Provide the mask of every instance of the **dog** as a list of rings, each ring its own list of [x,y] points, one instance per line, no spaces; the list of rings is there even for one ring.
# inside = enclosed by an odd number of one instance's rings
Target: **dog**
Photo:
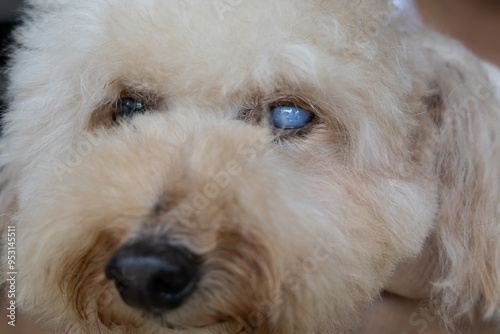
[[[2,279],[14,280],[15,298],[10,301],[18,310],[44,318],[56,333],[84,332],[91,333],[358,333],[365,313],[392,295],[425,304],[445,332],[461,333],[479,328],[500,319],[500,112],[497,69],[475,57],[458,43],[411,22],[387,0],[160,1],[30,0],[21,26],[15,32],[16,43],[8,71],[8,106],[1,145],[2,258]],[[380,322],[383,333],[402,332]]]

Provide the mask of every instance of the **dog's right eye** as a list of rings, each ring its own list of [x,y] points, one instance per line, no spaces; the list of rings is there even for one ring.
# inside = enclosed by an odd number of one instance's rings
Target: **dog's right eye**
[[[128,97],[125,97],[118,100],[115,111],[115,119],[122,118],[127,118],[132,117],[137,114],[143,114],[146,110],[144,104],[140,101],[136,99]]]
[[[286,105],[284,106],[279,106],[271,109],[271,121],[274,126],[278,128],[285,129],[296,129],[301,127],[310,122],[314,115],[309,111],[297,106],[293,105]]]

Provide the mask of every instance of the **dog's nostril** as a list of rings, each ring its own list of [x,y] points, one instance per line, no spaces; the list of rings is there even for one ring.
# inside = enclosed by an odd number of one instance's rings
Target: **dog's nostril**
[[[150,311],[157,311],[173,309],[179,307],[189,296],[194,291],[198,275],[198,258],[183,249],[164,244],[154,245],[144,242],[135,242],[124,246],[116,252],[106,265],[105,272],[107,278],[113,280],[123,300],[131,306]]]

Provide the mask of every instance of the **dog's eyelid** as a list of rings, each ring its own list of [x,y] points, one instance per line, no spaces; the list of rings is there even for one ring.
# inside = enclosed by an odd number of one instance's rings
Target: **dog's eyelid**
[[[115,111],[124,101],[136,101],[140,104],[142,112],[156,110],[165,104],[164,102],[165,100],[161,95],[151,91],[147,90],[138,89],[130,88],[122,88],[115,98],[114,101],[115,105],[113,106]]]
[[[115,99],[115,101],[120,102],[121,99],[128,98],[133,99],[141,102],[146,108],[151,109],[156,109],[164,103],[164,98],[159,95],[152,92],[148,92],[133,90],[123,90]]]
[[[314,102],[314,99],[310,97],[305,94],[299,93],[276,92],[262,102],[270,108],[277,107],[285,105],[293,105],[302,108],[311,112],[314,113],[320,108]]]
[[[90,128],[93,128],[101,126],[110,127],[117,125],[119,120],[129,118],[135,114],[150,112],[157,110],[165,110],[167,107],[164,98],[157,94],[149,92],[142,92],[135,90],[124,89],[119,91],[119,93],[111,95],[104,101],[96,107],[91,115],[89,123]],[[124,113],[119,110],[125,102],[133,104],[136,100],[134,112],[128,113]]]

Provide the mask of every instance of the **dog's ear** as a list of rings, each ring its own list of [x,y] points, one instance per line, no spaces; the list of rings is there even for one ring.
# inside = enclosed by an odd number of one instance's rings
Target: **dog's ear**
[[[436,223],[435,236],[438,244],[441,270],[440,278],[433,287],[433,295],[443,316],[476,315],[491,316],[500,309],[500,107],[498,91],[495,86],[495,82],[500,83],[500,74],[492,67],[488,67],[459,45],[453,45],[454,50],[440,51],[435,49],[429,53],[428,62],[433,74],[428,82],[432,91],[425,99],[429,114],[438,130],[438,134],[432,146],[436,151],[436,171],[439,181],[439,209]],[[437,38],[436,45],[442,42]]]

